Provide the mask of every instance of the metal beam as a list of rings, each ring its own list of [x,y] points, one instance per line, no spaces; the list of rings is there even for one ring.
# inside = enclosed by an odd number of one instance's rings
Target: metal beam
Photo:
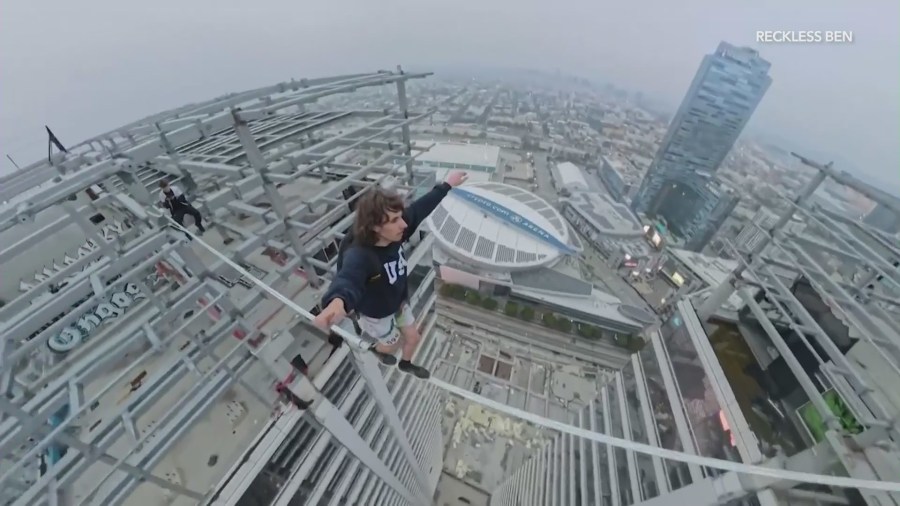
[[[806,202],[815,192],[827,177],[825,171],[818,171],[797,194],[794,198],[789,200],[793,204],[782,214],[778,220],[768,231],[764,238],[753,249],[748,256],[751,263],[768,247],[772,239],[772,235],[783,228],[793,217],[796,209],[803,207]],[[743,271],[746,267],[746,263],[740,263],[736,269],[719,284],[708,298],[697,310],[698,317],[703,321],[708,320],[728,299],[734,293],[736,288],[735,281],[740,279]]]

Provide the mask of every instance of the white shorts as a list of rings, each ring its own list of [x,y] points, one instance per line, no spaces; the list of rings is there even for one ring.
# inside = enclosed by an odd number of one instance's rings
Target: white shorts
[[[360,329],[370,337],[385,345],[393,345],[398,341],[400,334],[398,329],[415,324],[415,319],[408,304],[404,304],[396,314],[383,318],[374,318],[362,315],[359,315],[358,321]]]

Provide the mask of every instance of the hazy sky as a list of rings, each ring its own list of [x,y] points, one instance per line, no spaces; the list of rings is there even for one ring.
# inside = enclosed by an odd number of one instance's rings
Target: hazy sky
[[[629,89],[640,89],[674,105],[681,99],[703,55],[714,50],[719,40],[756,47],[772,64],[773,83],[749,127],[767,130],[796,144],[786,146],[834,154],[900,189],[900,2],[889,0],[850,1],[816,0],[549,1],[545,0],[350,0],[310,1],[156,0],[138,3],[106,0],[81,2],[5,0],[0,5],[0,148],[25,166],[46,152],[43,124],[49,124],[63,141],[70,144],[157,111],[221,94],[298,77],[392,68],[399,63],[417,67],[459,65],[526,67],[567,72],[612,81]],[[756,30],[852,30],[855,40],[852,44],[756,44]],[[12,168],[5,158],[0,158],[0,172]]]

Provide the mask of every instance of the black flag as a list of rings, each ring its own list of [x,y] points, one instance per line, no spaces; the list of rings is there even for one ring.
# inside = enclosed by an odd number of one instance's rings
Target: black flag
[[[49,136],[48,147],[48,160],[49,162],[51,157],[52,151],[52,146],[55,145],[60,152],[68,153],[67,149],[63,145],[49,128],[49,127],[45,125],[45,129],[46,129]]]

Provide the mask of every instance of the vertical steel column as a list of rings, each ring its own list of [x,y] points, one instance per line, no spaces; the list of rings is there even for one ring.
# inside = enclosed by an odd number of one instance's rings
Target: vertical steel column
[[[592,447],[592,457],[593,477],[592,482],[594,490],[595,500],[598,504],[602,502],[602,479],[600,471],[601,469],[599,444],[596,440],[589,443]],[[594,432],[599,432],[599,424],[596,418],[596,408],[593,400],[590,400],[588,405],[589,429]]]
[[[512,492],[510,495],[510,500],[513,501],[512,504],[520,504],[521,490],[521,482],[523,475],[522,468],[519,468],[511,479],[510,481]]]
[[[196,190],[197,185],[191,174],[180,165],[180,155],[171,143],[163,130],[157,121],[154,126],[159,135],[160,141],[173,164],[179,172],[185,188],[192,191]]]
[[[398,98],[398,104],[401,114],[403,115],[404,123],[401,127],[401,135],[402,141],[405,145],[405,154],[407,158],[406,164],[407,178],[408,184],[412,185],[414,181],[414,175],[413,162],[411,158],[411,142],[409,125],[406,121],[409,119],[408,104],[405,85],[406,79],[400,79],[396,82]],[[403,74],[402,70],[398,65],[398,71]]]
[[[353,355],[354,362],[359,372],[366,382],[367,388],[386,419],[386,423],[392,432],[410,469],[413,473],[413,476],[423,495],[427,496],[428,488],[428,480],[422,466],[415,456],[391,394],[375,361],[375,357],[370,353],[353,346],[348,346]],[[418,381],[414,379],[410,381]]]
[[[621,506],[621,496],[619,490],[619,485],[616,461],[615,447],[607,447],[607,459],[610,483],[611,497],[613,506]],[[615,435],[612,430],[611,409],[608,388],[604,387],[601,391],[601,399],[605,415],[604,418],[604,433],[610,435]]]
[[[637,389],[638,398],[641,405],[642,419],[644,423],[644,429],[649,444],[657,447],[661,447],[659,440],[651,405],[651,401],[647,389],[647,384],[643,369],[643,365],[639,357],[640,353],[631,355]],[[658,494],[663,495],[669,491],[667,476],[664,470],[662,460],[657,456],[651,456],[656,479]]]
[[[628,405],[626,399],[626,395],[625,386],[622,373],[617,373],[616,378],[617,396],[623,433],[623,437],[628,440],[634,440],[628,413]],[[641,497],[641,490],[639,482],[639,476],[636,457],[633,451],[626,449],[626,464],[629,471],[629,479],[634,502],[638,502]]]
[[[583,502],[586,502],[588,497],[588,493],[587,489],[589,481],[587,475],[587,441],[582,437],[578,438],[580,460],[579,458],[580,488],[580,492]],[[585,419],[585,409],[581,409],[578,413],[577,427],[589,429],[588,423]]]
[[[566,496],[565,487],[565,482],[563,478],[563,465],[565,458],[565,438],[566,434],[559,432],[555,440],[556,443],[554,455],[554,476],[555,490],[552,504],[555,506],[567,506],[564,501]]]
[[[534,463],[531,474],[532,483],[530,496],[529,497],[529,504],[533,506],[540,504],[540,500],[542,496],[542,486],[545,475],[542,463],[544,447],[541,447],[537,453],[533,456],[533,463]]]
[[[568,462],[563,463],[567,464],[568,472],[566,473],[568,476],[568,503],[570,504],[574,503],[576,492],[576,482],[577,470],[575,467],[575,449],[576,437],[570,434],[566,434],[566,442]],[[574,417],[570,415],[570,423],[574,422]]]
[[[547,505],[550,503],[550,497],[552,494],[552,484],[553,478],[551,457],[552,459],[553,445],[553,441],[552,439],[545,444],[542,456],[543,476],[541,491],[541,502],[538,504]]]
[[[553,451],[553,440],[549,440],[544,446],[543,450],[541,450],[541,488],[538,494],[539,498],[538,504],[543,505],[550,503],[550,481],[552,478],[550,464],[550,452]]]
[[[262,188],[274,212],[284,224],[287,239],[301,263],[310,283],[316,286],[321,285],[321,280],[315,269],[309,264],[306,250],[300,240],[300,236],[305,230],[296,230],[292,222],[290,213],[285,204],[275,185],[268,176],[268,166],[259,148],[254,139],[246,121],[241,118],[238,111],[233,109],[232,113],[236,135],[245,151],[249,164],[258,174],[262,182]]]

